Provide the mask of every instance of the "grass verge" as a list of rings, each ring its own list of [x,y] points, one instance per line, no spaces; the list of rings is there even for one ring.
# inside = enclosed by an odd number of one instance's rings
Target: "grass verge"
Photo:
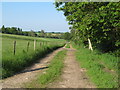
[[[32,88],[36,88],[36,87],[40,88],[44,88],[47,84],[54,81],[57,77],[61,75],[62,69],[64,67],[64,63],[63,62],[66,55],[67,50],[66,52],[66,50],[63,50],[57,53],[57,54],[53,59],[48,67],[48,70],[47,68],[46,73],[44,73],[39,76],[38,77],[37,81],[33,81],[33,82],[27,85],[27,87]]]
[[[30,55],[26,53],[25,52],[21,60],[21,57],[19,60],[19,58],[16,60],[3,60],[2,63],[3,68],[2,69],[2,78],[5,78],[13,75],[18,72],[22,70],[28,66],[32,65],[34,63],[39,59],[45,56],[49,53],[58,48],[63,47],[61,46],[56,46],[52,47],[46,47],[43,49],[38,50],[34,53],[33,53]]]
[[[118,63],[118,57],[113,56],[109,54],[101,54],[95,51],[92,52],[85,48],[80,47],[73,45],[76,49],[77,47],[76,57],[82,68],[86,68],[87,70],[87,75],[90,77],[91,81],[95,83],[98,88],[118,88],[118,65],[117,67]],[[105,68],[109,69],[107,70],[109,71],[105,71]],[[115,72],[112,72],[113,71]]]
[[[70,44],[68,43],[67,43],[65,48],[70,48]]]

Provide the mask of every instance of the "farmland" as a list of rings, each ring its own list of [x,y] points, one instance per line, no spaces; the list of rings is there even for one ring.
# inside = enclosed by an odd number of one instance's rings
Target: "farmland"
[[[2,35],[2,65],[3,63],[2,68],[3,66],[2,73],[2,77],[4,78],[10,76],[23,69],[27,66],[32,64],[32,63],[37,61],[40,58],[44,56],[51,51],[59,47],[63,46],[65,41],[60,39],[52,39],[46,38],[48,39],[43,38],[31,37],[15,35],[5,34],[0,34],[0,39]],[[14,53],[14,41],[16,41],[15,55],[14,55],[13,51]],[[28,43],[29,41],[29,45],[28,47]]]

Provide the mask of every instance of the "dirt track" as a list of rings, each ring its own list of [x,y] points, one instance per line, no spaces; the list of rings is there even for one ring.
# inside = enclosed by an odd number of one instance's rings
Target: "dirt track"
[[[49,64],[50,60],[52,60],[53,57],[60,51],[64,49],[65,48],[60,48],[58,49],[53,52],[49,54],[44,58],[38,61],[38,63],[36,63],[32,66],[25,69],[25,70],[18,74],[3,80],[2,83],[3,81],[2,86],[2,88],[25,88],[23,87],[24,85],[23,84],[31,81],[37,78],[36,77],[36,76],[41,73],[42,73],[43,70],[46,69],[48,64]]]
[[[95,88],[95,84],[94,86],[93,83],[90,82],[88,78],[85,74],[86,70],[82,68],[81,69],[79,64],[75,59],[75,54],[74,56],[75,52],[75,49],[72,48],[72,45],[70,49],[66,49],[68,50],[66,58],[64,62],[65,68],[64,66],[63,72],[59,80],[50,84],[48,87],[51,88]]]
[[[76,60],[75,57],[74,53],[75,55],[75,49],[71,48],[73,47],[71,45],[70,48],[66,49],[67,50],[67,54],[65,59],[64,61],[64,65],[65,67],[63,68],[62,75],[61,74],[60,79],[53,82],[47,85],[49,86],[46,87],[51,88],[95,88],[95,85],[89,81],[89,78],[85,75],[86,71],[86,70],[82,68],[81,69],[79,64]],[[54,56],[60,51],[66,48],[60,48],[49,54],[44,58],[38,61],[38,63],[36,63],[32,66],[27,68],[22,72],[18,74],[3,80],[3,84],[2,87],[5,88],[24,88],[24,83],[29,83],[31,81],[35,80],[39,74],[41,74],[47,67],[47,66]]]

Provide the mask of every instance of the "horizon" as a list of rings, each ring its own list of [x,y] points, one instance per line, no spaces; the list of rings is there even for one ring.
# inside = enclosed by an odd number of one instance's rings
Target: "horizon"
[[[56,31],[47,31],[43,30],[47,33],[53,33],[51,32],[60,33],[66,33],[64,32],[60,31],[62,32]],[[4,25],[3,24],[0,28],[2,28],[3,25],[5,28],[13,28],[11,27],[7,27]],[[21,30],[24,32],[30,32],[31,30]],[[33,30],[32,31],[37,32],[41,31],[42,29],[38,31]],[[20,28],[18,27],[13,27],[16,28]],[[68,32],[70,31],[65,31]],[[21,27],[20,29],[22,29]]]

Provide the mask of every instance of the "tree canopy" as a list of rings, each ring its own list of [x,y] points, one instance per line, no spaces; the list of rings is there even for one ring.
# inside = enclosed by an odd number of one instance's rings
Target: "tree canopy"
[[[119,48],[120,48],[120,23],[119,19],[120,11],[120,2],[55,2],[55,7],[56,5],[57,10],[62,11],[63,11],[65,16],[66,16],[66,20],[67,20],[69,25],[71,25],[70,30],[71,28],[71,32],[72,40],[77,44],[83,43],[86,45],[85,41],[86,42],[89,37],[94,47],[96,47],[103,51],[107,52],[109,51],[113,51]]]

